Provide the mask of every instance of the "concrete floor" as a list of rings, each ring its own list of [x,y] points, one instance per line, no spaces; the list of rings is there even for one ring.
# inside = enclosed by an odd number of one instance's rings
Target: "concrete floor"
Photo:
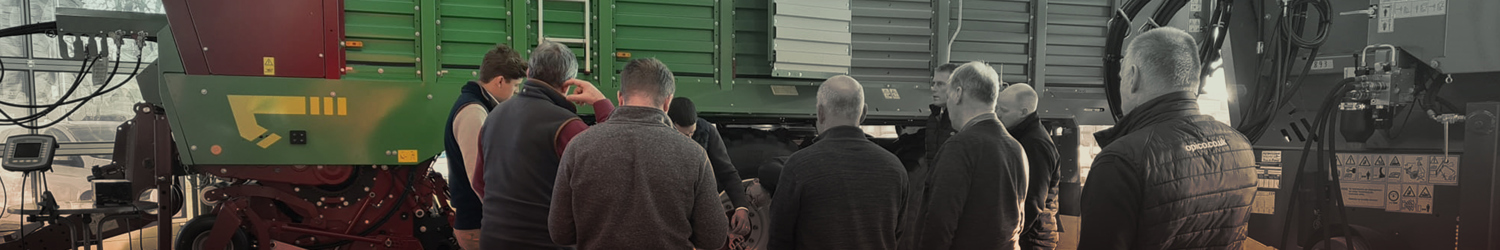
[[[1059,244],[1058,250],[1073,250],[1078,248],[1079,240],[1078,230],[1080,223],[1079,217],[1073,216],[1062,215],[1060,221],[1063,232],[1061,234],[1061,241]],[[1276,248],[1270,247],[1252,239],[1248,239],[1243,246],[1243,249],[1248,250],[1276,250]]]
[[[104,240],[104,249],[109,250],[128,250],[141,249],[145,250],[158,249],[157,240],[158,236],[155,226],[151,226],[144,229],[133,232],[128,235],[121,235]],[[1062,227],[1061,240],[1057,249],[1062,250],[1072,250],[1077,249],[1079,241],[1078,229],[1079,227],[1079,217],[1063,215],[1060,222]],[[1243,249],[1252,250],[1275,250],[1275,248],[1267,246],[1253,240],[1248,240]],[[174,234],[187,221],[182,219],[177,219],[174,225]],[[15,225],[0,225],[1,228]]]

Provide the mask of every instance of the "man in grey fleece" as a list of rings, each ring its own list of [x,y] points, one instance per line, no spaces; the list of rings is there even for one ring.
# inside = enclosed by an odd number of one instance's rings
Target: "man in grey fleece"
[[[621,72],[622,84],[617,96],[623,106],[616,109],[608,122],[598,124],[576,137],[562,155],[554,187],[548,226],[552,240],[557,244],[577,245],[579,249],[718,249],[727,239],[728,222],[717,194],[717,183],[705,152],[697,143],[682,135],[672,126],[666,113],[675,88],[673,75],[665,65],[653,58],[630,61]]]

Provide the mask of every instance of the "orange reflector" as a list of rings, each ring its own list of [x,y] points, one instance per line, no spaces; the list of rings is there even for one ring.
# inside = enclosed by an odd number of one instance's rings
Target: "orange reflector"
[[[363,42],[361,41],[346,41],[345,43],[345,47],[348,48],[362,48],[363,46]]]

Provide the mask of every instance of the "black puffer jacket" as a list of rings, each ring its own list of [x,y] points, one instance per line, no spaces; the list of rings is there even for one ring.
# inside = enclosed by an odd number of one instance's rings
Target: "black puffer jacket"
[[[1246,238],[1246,226],[1256,185],[1255,181],[1253,152],[1246,138],[1227,125],[1200,113],[1191,92],[1177,92],[1158,97],[1136,108],[1113,128],[1096,133],[1095,137],[1104,148],[1095,160],[1083,191],[1080,249],[1239,249]]]

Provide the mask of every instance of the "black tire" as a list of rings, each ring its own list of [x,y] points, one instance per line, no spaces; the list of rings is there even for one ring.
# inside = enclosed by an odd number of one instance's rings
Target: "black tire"
[[[216,220],[216,214],[205,214],[200,215],[186,223],[181,229],[175,241],[175,250],[202,250],[202,245],[212,231]],[[243,230],[236,229],[225,249],[240,250],[246,250],[251,249],[248,236]]]
[[[790,155],[799,148],[789,140],[772,133],[755,129],[737,128],[726,128],[719,131],[724,141],[726,150],[739,174],[742,179],[759,178],[759,168],[768,160],[772,158]]]

